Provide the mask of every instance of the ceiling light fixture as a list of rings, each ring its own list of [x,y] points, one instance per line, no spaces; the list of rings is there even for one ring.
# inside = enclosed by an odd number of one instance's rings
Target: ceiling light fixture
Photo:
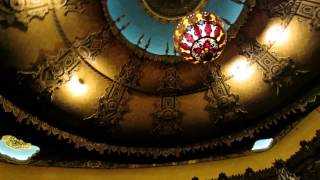
[[[84,83],[84,80],[80,78],[79,78],[76,74],[72,76],[68,84],[68,88],[69,90],[72,94],[72,95],[76,96],[80,96],[86,93],[87,89],[87,87]]]
[[[276,43],[277,42],[282,43],[288,40],[288,33],[284,27],[280,25],[275,25],[271,27],[267,30],[266,37],[267,41],[272,44],[272,43]]]
[[[256,141],[253,146],[251,150],[254,151],[262,151],[266,150],[270,148],[274,140],[273,138],[268,138],[270,139],[261,139]]]
[[[218,18],[214,13],[204,12],[196,12],[192,14],[183,18],[179,24],[178,24],[174,33],[174,45],[177,52],[180,53],[181,57],[185,60],[195,64],[201,63],[205,63],[213,61],[219,57],[223,50],[226,44],[227,38],[227,34],[224,25],[223,21]]]
[[[253,73],[253,69],[249,62],[247,60],[241,59],[242,60],[237,60],[233,63],[229,69],[229,73],[235,80],[240,81],[248,80],[252,74]]]

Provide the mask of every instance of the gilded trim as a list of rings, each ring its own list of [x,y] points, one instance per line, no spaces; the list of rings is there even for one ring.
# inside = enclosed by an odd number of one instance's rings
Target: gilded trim
[[[186,146],[182,146],[174,148],[136,147],[119,146],[103,143],[94,142],[82,137],[61,130],[48,124],[37,117],[28,113],[16,106],[10,101],[1,95],[0,96],[0,103],[5,112],[11,112],[16,118],[16,122],[33,125],[39,130],[46,131],[48,135],[57,137],[60,140],[64,140],[71,144],[74,144],[75,148],[83,147],[89,151],[96,151],[102,154],[121,153],[130,156],[140,156],[142,155],[157,158],[162,157],[166,158],[170,156],[178,157],[184,154],[194,153],[199,151],[203,151],[216,148],[216,147],[229,146],[235,142],[241,141],[246,138],[252,139],[264,129],[269,129],[283,120],[287,119],[288,116],[304,112],[311,108],[310,106],[318,103],[317,98],[320,98],[320,88],[316,88],[309,96],[305,97],[276,113],[254,127],[249,128],[235,134],[218,138],[205,142],[193,144]]]

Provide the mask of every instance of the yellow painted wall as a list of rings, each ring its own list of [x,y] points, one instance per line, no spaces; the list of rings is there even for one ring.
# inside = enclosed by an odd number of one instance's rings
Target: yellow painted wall
[[[36,180],[40,179],[51,180],[55,179],[68,180],[86,180],[90,179],[105,180],[119,180],[123,179],[138,180],[155,180],[172,179],[191,180],[192,176],[197,176],[202,179],[217,177],[219,173],[223,171],[228,175],[240,173],[243,173],[248,166],[256,170],[266,168],[271,166],[275,159],[286,159],[299,150],[299,142],[302,140],[310,140],[315,136],[316,130],[320,129],[320,108],[318,108],[305,117],[296,127],[268,151],[260,153],[256,153],[246,156],[222,160],[186,165],[151,168],[129,169],[112,169],[108,170],[80,169],[57,168],[39,167],[32,167],[21,165],[15,165],[0,163],[0,180]]]

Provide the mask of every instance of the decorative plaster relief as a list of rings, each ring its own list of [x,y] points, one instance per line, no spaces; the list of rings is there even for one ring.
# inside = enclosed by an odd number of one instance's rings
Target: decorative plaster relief
[[[48,14],[50,10],[57,9],[64,9],[64,14],[66,15],[70,12],[75,12],[82,13],[84,10],[84,4],[89,2],[86,0],[79,0],[81,1],[75,0],[0,0],[0,22],[3,21],[10,25],[16,22],[22,23],[23,25],[27,27],[29,22],[34,18],[38,18],[42,19]]]
[[[127,103],[129,99],[128,89],[127,85],[136,85],[141,76],[140,69],[142,64],[141,60],[136,59],[133,55],[129,57],[129,62],[122,67],[119,74],[116,79],[109,88],[107,88],[105,93],[99,100],[98,107],[95,113],[89,117],[84,119],[91,121],[100,126],[107,129],[106,130],[107,133],[112,133],[116,131],[120,130],[120,122],[123,118],[124,114],[129,111]]]
[[[182,114],[179,110],[179,104],[177,96],[162,96],[160,101],[156,105],[157,111],[152,114],[154,120],[153,125],[152,134],[158,137],[167,137],[180,134],[182,130],[181,126]],[[178,76],[176,66],[170,66],[166,68],[165,73],[160,86],[159,91],[169,92],[173,92],[180,89],[181,80]]]
[[[90,35],[83,39],[76,39],[71,48],[64,48],[60,49],[56,55],[50,56],[44,53],[40,53],[35,69],[19,71],[18,74],[23,75],[31,75],[31,77],[41,94],[48,95],[51,99],[54,90],[58,89],[61,85],[69,81],[72,75],[78,68],[82,61],[94,60],[97,55],[101,52],[110,40],[109,35],[109,29],[104,28],[98,32],[90,34]]]
[[[207,86],[209,87],[206,93],[205,99],[208,101],[208,106],[207,104],[206,109],[209,113],[209,118],[213,126],[220,122],[224,120],[233,120],[242,117],[247,112],[242,109],[239,100],[239,96],[231,93],[230,90],[230,86],[224,82],[226,79],[224,75],[222,75],[219,65],[215,64],[212,68],[209,67],[209,71],[207,79]]]
[[[311,31],[319,31],[320,29],[320,1],[314,0],[264,0],[262,4],[264,9],[267,13],[269,17],[279,17],[289,23],[293,16],[297,16],[300,21],[308,23]]]
[[[259,43],[253,39],[247,39],[243,37],[238,40],[239,51],[240,55],[245,56],[248,60],[256,63],[262,71],[264,76],[263,80],[267,83],[276,88],[277,95],[279,94],[280,88],[286,85],[289,85],[293,83],[295,77],[302,74],[307,73],[307,71],[298,69],[296,65],[292,59],[288,58],[280,58],[277,54],[269,52],[267,48]]]

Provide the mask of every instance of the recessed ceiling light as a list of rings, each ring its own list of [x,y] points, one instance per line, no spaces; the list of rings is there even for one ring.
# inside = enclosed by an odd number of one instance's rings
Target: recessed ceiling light
[[[242,59],[234,62],[229,69],[229,73],[235,80],[239,81],[243,81],[249,79],[250,77],[253,73],[253,68],[248,61]]]
[[[254,151],[261,151],[266,150],[270,148],[274,140],[273,138],[268,138],[270,139],[261,139],[256,141],[253,146],[251,150]]]
[[[275,43],[278,42],[282,43],[288,40],[289,37],[288,32],[283,26],[277,25],[275,25],[273,26],[267,30],[266,36],[267,40],[271,43]]]
[[[68,83],[68,87],[69,91],[73,94],[72,95],[76,96],[80,96],[86,93],[87,89],[87,87],[84,82],[84,80],[80,78],[75,74],[75,76],[74,74]]]

